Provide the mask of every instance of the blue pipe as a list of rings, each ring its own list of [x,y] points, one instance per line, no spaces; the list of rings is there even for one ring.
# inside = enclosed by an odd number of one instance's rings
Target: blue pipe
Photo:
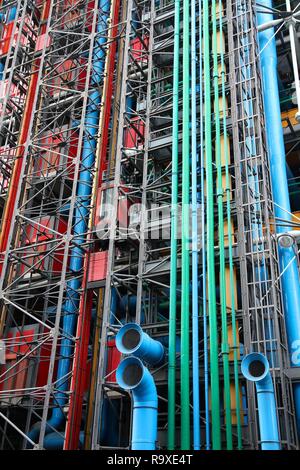
[[[110,324],[112,325],[117,323],[116,316],[117,312],[118,298],[117,292],[115,288],[112,288],[111,292],[111,296],[110,315]]]
[[[285,148],[281,120],[281,115],[277,75],[277,60],[276,45],[273,27],[259,33],[259,41],[261,53],[261,64],[263,83],[265,115],[267,138],[273,194],[275,209],[275,217],[284,220],[287,226],[291,220],[291,211],[286,170]],[[292,368],[300,365],[300,356],[299,352],[300,342],[300,282],[297,262],[295,255],[294,247],[282,247],[279,242],[278,250],[281,276],[281,281],[288,343],[291,363]],[[300,383],[293,386],[298,433],[300,436]],[[258,24],[262,24],[273,20],[273,14],[267,9],[265,13],[258,13]],[[291,228],[277,223],[276,227],[277,233],[284,233]],[[259,4],[272,9],[272,0],[260,0]]]
[[[192,149],[191,162],[192,176],[192,360],[193,382],[193,446],[195,450],[200,450],[201,443],[200,434],[200,402],[199,379],[199,323],[198,286],[198,222],[197,218],[198,212],[198,193],[197,174],[198,166],[197,143],[197,108],[196,101],[197,97],[196,82],[196,67],[197,63],[196,52],[196,5],[195,0],[191,0],[191,105]]]
[[[116,372],[116,376],[117,382],[121,388],[132,392],[133,404],[133,414],[132,429],[131,446],[132,450],[155,450],[156,446],[157,432],[157,418],[158,400],[156,387],[152,376],[147,368],[143,364],[139,358],[132,356],[123,360],[119,365]]]
[[[160,342],[153,339],[146,333],[142,329],[137,323],[129,323],[120,328],[116,336],[116,348],[123,354],[133,354],[147,363],[152,366],[157,366],[163,363],[165,352],[164,347]]]
[[[93,89],[90,93],[85,120],[85,135],[83,141],[83,145],[80,174],[77,189],[77,199],[74,214],[74,227],[73,232],[77,245],[84,244],[87,227],[90,202],[92,187],[92,174],[91,170],[94,166],[99,116],[99,110],[101,98],[99,87],[105,64],[105,54],[101,46],[106,42],[106,38],[102,36],[95,39],[95,45],[92,58],[93,64],[93,69],[91,78],[91,82]],[[66,405],[67,399],[66,393],[68,386],[68,381],[65,377],[69,372],[73,347],[73,340],[69,339],[74,335],[75,330],[80,297],[78,291],[81,285],[81,279],[74,279],[67,283],[66,294],[66,300],[64,305],[63,330],[65,336],[61,342],[60,355],[61,359],[58,361],[57,380],[56,387],[61,393],[57,394],[56,399],[57,407],[53,409],[52,416],[48,421],[46,427],[46,434],[52,431],[52,428],[58,429],[62,427],[65,419],[62,407]],[[78,246],[71,250],[69,271],[75,274],[80,272],[83,266],[84,258],[84,251]],[[101,33],[103,29],[103,24],[106,23],[109,16],[110,4],[109,0],[100,0],[100,7],[102,14],[99,18],[97,29],[97,33]],[[37,422],[32,428],[29,434],[30,438],[34,441],[37,439],[40,428],[40,422]]]
[[[251,353],[244,357],[241,366],[242,373],[246,379],[255,383],[257,397],[259,421],[261,446],[261,450],[280,450],[280,442],[276,408],[274,388],[270,372],[269,364],[265,356],[259,353]]]
[[[45,436],[44,443],[44,449],[49,450],[63,450],[64,442],[64,438],[63,436],[56,433],[57,432],[53,432]],[[79,449],[82,449],[84,445],[84,432],[82,431],[80,432],[79,445]]]
[[[200,0],[199,3],[199,83],[200,105],[200,175],[201,197],[201,229],[202,251],[202,301],[203,323],[204,371],[204,385],[205,407],[205,422],[206,450],[210,450],[210,422],[209,399],[209,381],[208,348],[207,314],[206,283],[207,285],[206,270],[206,251],[205,228],[205,163],[204,159],[203,124],[203,83],[202,79],[203,75],[203,35],[202,12],[203,9],[202,0]]]

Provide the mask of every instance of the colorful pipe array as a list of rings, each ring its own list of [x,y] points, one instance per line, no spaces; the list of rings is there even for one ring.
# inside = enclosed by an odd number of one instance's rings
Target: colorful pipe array
[[[175,0],[173,81],[171,255],[169,314],[168,352],[161,342],[152,338],[137,323],[128,323],[121,327],[115,338],[117,350],[127,356],[117,368],[116,379],[119,386],[132,394],[133,414],[131,448],[135,450],[155,450],[157,438],[158,397],[154,379],[148,367],[158,367],[168,358],[168,450],[176,449],[176,412],[180,413],[180,450],[233,448],[233,432],[236,432],[237,448],[242,449],[241,389],[239,375],[239,343],[236,313],[236,297],[237,291],[233,258],[233,218],[231,206],[230,156],[227,116],[225,45],[222,0],[200,0],[198,14],[195,0]],[[279,257],[286,324],[292,367],[296,367],[295,354],[300,342],[300,280],[294,245],[289,245],[286,233],[290,228],[291,212],[286,173],[285,152],[281,121],[277,74],[277,55],[273,27],[259,33],[267,135],[275,209]],[[115,12],[108,0],[99,0],[100,13],[93,53],[93,69],[86,118],[79,182],[77,187],[73,234],[76,239],[76,247],[70,252],[69,268],[72,273],[81,273],[85,260],[84,246],[88,227],[93,187],[92,174],[100,127],[106,130],[101,137],[99,185],[101,183],[108,137],[112,89],[108,79],[101,83],[105,66],[110,79],[113,74],[116,50],[114,45],[108,60],[104,49],[103,24],[109,24]],[[63,448],[65,439],[51,431],[61,431],[65,424],[64,407],[67,403],[68,375],[70,371],[73,342],[70,338],[76,334],[77,312],[82,307],[79,290],[86,285],[86,278],[67,282],[62,329],[64,333],[59,354],[56,388],[59,392],[56,396],[57,403],[46,426],[45,448]],[[267,358],[259,353],[252,353],[243,358],[241,370],[246,379],[255,383],[257,398],[262,450],[280,450],[280,439],[273,382]],[[12,184],[4,214],[4,222],[12,215],[16,202],[16,188],[22,162],[24,141],[28,138],[29,120],[25,115],[20,140],[20,158],[15,165]],[[68,437],[67,449],[83,446],[83,435],[80,431],[82,400],[74,408],[78,412],[75,438]],[[33,73],[25,110],[30,115],[35,92],[39,60],[33,65]],[[180,405],[177,410],[176,380],[178,341],[177,323],[180,319]],[[271,0],[259,0],[268,10],[258,14],[259,25],[273,20]],[[204,395],[200,395],[199,341],[203,341]],[[300,429],[300,384],[294,384],[294,393],[299,433]],[[0,251],[7,249],[10,222],[1,234]],[[112,294],[111,321],[113,325],[117,307],[117,295],[114,289]],[[36,441],[40,431],[40,423],[31,428],[30,439]],[[182,141],[181,160],[179,149],[179,116],[182,117]],[[181,239],[178,243],[179,201],[182,209]],[[205,440],[202,439],[200,420],[205,415]],[[261,228],[253,223],[252,232],[261,237]],[[90,323],[79,331],[88,338]],[[45,2],[43,20],[47,18],[50,2]],[[101,94],[102,87],[109,92],[108,104]],[[89,355],[87,340],[81,361]],[[180,293],[180,318],[177,318],[178,293]],[[201,211],[201,234],[198,225],[199,207]],[[127,303],[136,302],[136,296],[127,297]],[[92,311],[92,302],[89,298],[88,309]],[[0,61],[0,80],[3,69]],[[118,13],[119,3],[114,1]],[[183,189],[180,197],[178,187]],[[182,114],[180,109],[182,94]]]
[[[286,170],[286,163],[285,150],[282,126],[277,73],[277,55],[274,28],[269,28],[259,33],[259,38],[264,97],[265,117],[270,166],[276,222],[276,230],[278,234],[284,234],[291,229],[290,224],[292,218]],[[278,249],[281,274],[281,282],[288,342],[291,362],[292,367],[299,367],[299,356],[298,352],[300,341],[300,280],[295,247],[293,242],[286,245],[279,238]],[[259,2],[261,6],[260,11],[264,7],[264,11],[258,13],[258,24],[262,25],[273,20],[272,8],[273,4],[272,0],[264,0]],[[298,433],[300,433],[300,383],[294,383],[294,396]]]

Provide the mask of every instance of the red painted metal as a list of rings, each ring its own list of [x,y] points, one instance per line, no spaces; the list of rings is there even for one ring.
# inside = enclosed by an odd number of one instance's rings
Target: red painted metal
[[[51,43],[51,38],[45,34],[40,34],[42,35],[39,35],[36,42],[35,51],[41,51],[45,48],[46,48],[50,47]]]
[[[108,348],[107,361],[107,366],[106,373],[108,382],[116,383],[116,370],[120,362],[121,358],[121,354],[116,347],[115,340],[116,339],[110,339],[112,340],[108,340],[107,344]]]
[[[103,103],[103,123],[101,132],[100,153],[99,159],[100,163],[100,168],[98,178],[98,187],[100,187],[102,183],[103,175],[107,168],[107,155],[109,131],[109,124],[111,115],[111,111],[113,92],[114,74],[114,70],[116,54],[117,42],[115,39],[118,34],[118,23],[120,4],[120,0],[116,0],[112,20],[112,28],[111,32],[112,40],[109,47],[108,54],[107,81],[107,90],[104,102]]]
[[[61,88],[66,89],[70,89],[80,91],[84,91],[86,78],[86,59],[79,57],[77,61],[68,59],[58,65],[55,66],[55,71],[57,76],[53,78],[50,83],[49,92],[50,95],[54,96],[60,93]]]
[[[143,39],[143,43],[139,38],[135,38],[131,40],[130,47],[132,57],[137,61],[143,63],[143,62],[147,63],[147,54],[149,41],[149,37],[145,36]]]
[[[131,119],[130,123],[125,131],[124,146],[126,149],[130,149],[137,148],[140,146],[142,146],[144,141],[145,125],[144,121],[139,117],[135,117]]]
[[[24,238],[22,241],[22,247],[28,246],[28,250],[25,249],[23,255],[24,259],[26,260],[26,264],[20,264],[20,269],[19,274],[25,273],[29,268],[29,266],[35,266],[34,270],[48,270],[51,268],[52,272],[58,273],[62,270],[63,256],[63,248],[58,248],[53,252],[52,259],[52,266],[46,266],[47,258],[45,258],[45,253],[53,248],[54,245],[50,243],[55,237],[51,229],[63,234],[67,232],[67,223],[64,219],[60,218],[58,222],[58,226],[56,226],[56,216],[44,216],[46,217],[36,219],[37,224],[28,224],[25,228]],[[31,253],[37,253],[33,256],[28,256],[28,251]],[[40,227],[38,224],[42,225],[44,227]],[[31,246],[35,244],[37,246]]]
[[[78,450],[80,429],[82,417],[83,392],[84,384],[87,380],[87,375],[88,369],[86,369],[89,338],[90,332],[90,323],[92,303],[92,290],[87,290],[87,305],[83,300],[84,295],[81,300],[79,316],[77,328],[77,336],[83,339],[76,344],[71,387],[70,405],[68,419],[66,426],[66,436],[64,450]],[[107,76],[106,78],[108,85],[104,103],[102,128],[101,133],[98,180],[98,187],[102,185],[103,173],[107,167],[106,156],[108,144],[108,133],[111,110],[113,87],[114,67],[116,52],[116,41],[112,40],[107,51],[108,63]],[[114,4],[114,8],[112,16],[112,36],[113,40],[117,36],[118,30],[117,26],[119,17],[120,0],[116,0]],[[85,260],[86,271],[88,272],[91,253],[88,253]],[[87,288],[88,276],[86,274],[82,285],[84,292]],[[90,306],[88,310],[86,305]]]
[[[7,249],[8,239],[11,225],[13,221],[13,215],[15,207],[18,188],[20,183],[20,177],[23,161],[26,141],[28,137],[28,134],[31,117],[33,110],[33,104],[37,91],[38,73],[40,65],[40,59],[37,59],[32,68],[32,74],[25,105],[18,146],[15,150],[15,162],[13,170],[13,174],[10,183],[8,196],[4,210],[2,221],[0,237],[0,275],[2,271],[3,261],[3,255]],[[46,20],[49,14],[50,4],[50,0],[45,1],[42,17],[42,21]],[[46,23],[42,24],[40,33],[44,35],[46,28]]]
[[[16,29],[13,38],[12,37],[14,22],[14,21],[8,23],[3,26],[3,33],[0,40],[0,56],[5,56],[8,52],[10,47],[12,46],[16,46],[17,39],[18,35],[18,26]],[[27,41],[26,35],[31,35],[30,30],[26,28],[26,25],[23,32],[27,34],[21,35],[20,40],[21,45],[26,45]],[[29,17],[24,17],[27,18]]]
[[[100,239],[102,236],[102,230],[105,229],[106,225],[110,226],[109,225],[111,221],[111,209],[113,205],[112,196],[113,198],[113,183],[105,183],[98,189],[95,207],[94,218],[94,227],[97,231]],[[125,230],[128,228],[129,218],[129,211],[132,201],[127,198],[126,194],[129,190],[123,185],[124,196],[119,199],[117,216],[118,220],[119,228],[124,228]]]
[[[103,280],[106,278],[107,270],[108,255],[108,251],[102,251],[104,252],[99,252],[91,253],[90,257],[88,273],[88,283],[93,282],[101,280]]]
[[[10,329],[6,338],[6,364],[2,365],[0,369],[0,375],[4,374],[0,382],[0,391],[25,388],[30,380],[30,373],[34,370],[30,368],[35,364],[33,362],[34,354],[31,355],[24,359],[10,371],[9,369],[17,363],[24,356],[30,351],[32,342],[33,342],[38,326],[36,325],[29,325],[21,329],[16,327]],[[18,396],[22,396],[25,392],[20,391]],[[11,403],[19,398],[11,398]]]
[[[74,166],[72,163],[74,158],[76,158],[78,145],[78,133],[75,129],[70,132],[67,125],[56,131],[50,131],[46,133],[41,137],[40,142],[42,149],[39,156],[36,160],[34,170],[35,176],[44,177],[52,176],[63,169],[67,166],[68,170],[67,176],[71,179],[73,179],[74,173]],[[67,141],[68,146],[65,145]]]

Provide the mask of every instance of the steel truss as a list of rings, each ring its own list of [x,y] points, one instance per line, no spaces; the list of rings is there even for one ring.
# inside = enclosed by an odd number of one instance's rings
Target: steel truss
[[[13,441],[17,447],[32,445],[28,435],[33,423],[40,423],[39,440],[35,443],[38,448],[42,448],[47,423],[52,409],[57,406],[58,386],[64,381],[70,382],[72,374],[73,351],[80,338],[66,334],[61,322],[68,313],[64,311],[67,288],[71,280],[78,280],[78,289],[71,293],[78,316],[79,308],[76,299],[82,295],[81,288],[83,269],[72,272],[68,268],[71,251],[80,244],[79,256],[84,257],[92,243],[85,234],[74,236],[74,228],[82,219],[87,220],[91,207],[83,197],[77,195],[77,187],[81,172],[88,170],[91,174],[91,186],[97,167],[87,167],[81,156],[84,141],[88,141],[91,129],[86,122],[87,106],[100,106],[91,102],[91,91],[95,86],[90,78],[94,71],[93,46],[100,37],[108,38],[108,26],[104,21],[103,12],[90,3],[71,0],[47,0],[43,5],[47,4],[49,11],[44,23],[39,27],[44,29],[41,37],[38,28],[28,39],[23,61],[10,69],[11,83],[18,82],[24,87],[24,95],[34,75],[37,79],[26,141],[22,145],[20,181],[13,210],[13,221],[9,233],[7,249],[3,254],[1,284],[2,323],[6,334],[13,326],[22,334],[30,324],[34,326],[34,332],[30,339],[20,340],[27,353],[20,354],[17,361],[0,375],[2,383],[10,383],[13,376],[20,372],[20,364],[32,371],[22,389],[1,390],[0,397],[4,427],[2,442],[4,448],[9,444],[11,416],[17,416],[16,406],[20,411],[21,421],[18,417],[14,426]],[[60,357],[60,347],[62,339],[67,337],[71,341],[70,372],[57,383],[54,368]],[[34,365],[45,361],[48,365],[48,376],[44,384],[36,385],[37,369]],[[18,151],[20,145],[16,137],[8,143],[14,167],[14,158],[20,158]],[[28,1],[29,21],[42,11]],[[17,117],[11,110],[8,98],[3,121]],[[19,340],[5,340],[10,350],[16,350]],[[66,406],[63,411],[67,420],[69,393],[69,384],[65,392]],[[9,51],[13,55],[21,43],[17,42],[16,48]],[[18,15],[25,14],[26,10],[19,9]],[[108,40],[101,44],[105,51]],[[99,85],[101,91],[103,81],[100,76]],[[18,120],[23,116],[20,108]],[[63,429],[53,431],[63,434]],[[15,23],[22,25],[21,19]],[[88,240],[82,244],[82,238]],[[91,145],[91,152],[96,152]]]
[[[287,374],[287,370],[289,362],[280,287],[277,245],[272,233],[274,225],[274,213],[266,145],[261,81],[259,65],[259,51],[257,42],[256,17],[254,10],[254,2],[247,0],[227,0],[227,15],[230,79],[231,88],[230,93],[231,104],[232,136],[235,166],[235,197],[237,209],[238,243],[243,315],[243,341],[245,352],[260,351],[268,357],[275,386],[277,411],[280,425],[280,437],[283,448],[293,449],[297,444],[291,382]],[[247,394],[249,429],[249,442],[252,447],[259,448],[258,418],[253,385],[247,383]]]
[[[21,157],[22,165],[7,248],[0,259],[2,272],[0,281],[1,323],[6,350],[15,357],[0,373],[0,427],[2,448],[42,448],[48,420],[62,393],[58,386],[66,380],[64,415],[67,429],[72,426],[71,403],[78,392],[74,383],[80,373],[75,360],[77,350],[82,346],[83,329],[67,336],[61,323],[68,313],[64,309],[69,282],[76,279],[78,287],[72,294],[77,318],[87,308],[96,310],[94,331],[86,332],[93,355],[88,401],[83,400],[83,416],[86,411],[85,448],[102,449],[108,446],[102,431],[107,403],[117,416],[115,449],[129,447],[131,429],[130,398],[116,383],[113,370],[108,371],[109,342],[124,322],[135,321],[154,337],[168,337],[168,302],[170,282],[170,218],[171,196],[173,44],[174,5],[172,1],[123,0],[116,36],[111,37],[111,24],[96,30],[104,13],[87,2],[72,0],[45,0],[50,12],[44,22],[40,24],[42,2],[19,1],[13,31],[19,37],[9,49],[4,71],[8,89],[1,106],[0,121],[1,146],[4,150],[0,154],[0,195],[3,206],[7,198],[12,171]],[[274,215],[265,138],[255,19],[252,0],[228,0],[223,4],[226,54],[227,130],[234,163],[230,165],[230,173],[234,268],[243,299],[237,302],[237,327],[242,354],[255,350],[267,354],[275,384],[281,442],[285,449],[297,446],[288,356],[280,288],[276,242],[272,234]],[[113,40],[117,43],[117,52],[113,84],[114,95],[108,136],[99,124],[99,142],[94,154],[96,165],[88,168],[81,159],[83,142],[91,136],[85,119],[92,89],[93,47],[98,37],[107,38],[101,47],[105,53]],[[167,405],[167,359],[161,367],[151,370],[156,382],[159,399],[158,441],[161,448],[166,447]],[[243,448],[259,448],[257,411],[253,387],[247,383],[247,422],[243,420]],[[108,230],[99,230],[93,222],[98,217],[95,192],[98,187],[111,187],[113,204]],[[93,284],[88,281],[90,254],[98,251],[108,251],[106,279]],[[70,372],[57,383],[54,367],[61,358],[60,347],[65,337],[71,341]],[[28,131],[24,143],[18,140],[32,77],[36,78]],[[81,172],[88,170],[91,174],[92,198],[88,205],[76,192]],[[200,353],[200,394],[204,397],[203,318],[199,311]],[[69,259],[73,249],[81,247],[78,253],[85,261],[78,272],[69,271]],[[121,223],[119,210],[125,199],[130,214],[127,226]],[[179,203],[181,199],[181,113],[179,119]],[[40,423],[39,439],[32,443],[28,434],[34,423]],[[74,228],[83,219],[88,222],[86,234],[74,236]],[[44,384],[38,383],[39,367],[44,364],[49,368]],[[113,310],[114,296],[123,303],[123,312]],[[179,430],[180,398],[177,394],[176,424]],[[18,379],[26,370],[27,382],[18,388]],[[221,333],[221,305],[217,303],[218,326]],[[64,446],[68,448],[63,428],[52,430],[65,439]],[[107,143],[102,162],[98,159],[105,138]],[[204,399],[201,405],[201,425],[204,424]],[[93,103],[101,112],[105,105],[103,98],[100,105]],[[101,92],[104,86],[104,70],[99,87]],[[225,424],[222,414],[221,421],[223,439]],[[178,256],[178,274],[182,264]],[[220,384],[224,380],[220,366]],[[135,204],[137,208],[133,214],[130,210]],[[180,85],[179,108],[182,103]],[[198,98],[198,114],[202,104]],[[178,253],[182,244],[178,239]]]

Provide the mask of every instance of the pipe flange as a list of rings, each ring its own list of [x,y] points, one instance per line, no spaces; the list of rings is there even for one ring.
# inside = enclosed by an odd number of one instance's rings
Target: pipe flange
[[[278,241],[279,245],[283,248],[291,248],[294,244],[295,240],[294,239],[291,235],[285,234],[278,236]]]

